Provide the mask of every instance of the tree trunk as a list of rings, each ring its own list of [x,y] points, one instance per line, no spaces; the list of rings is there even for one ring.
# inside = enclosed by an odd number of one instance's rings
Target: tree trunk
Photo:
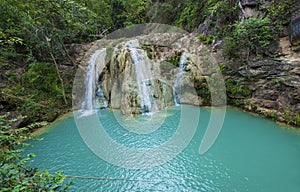
[[[59,79],[61,83],[62,91],[63,98],[66,105],[68,104],[67,101],[65,94],[65,92],[63,80],[60,74],[58,64],[56,61],[56,60],[52,52],[50,43],[48,42],[51,41],[47,39],[50,39],[45,36],[45,39],[47,43],[49,51],[49,53],[55,65],[56,71]]]

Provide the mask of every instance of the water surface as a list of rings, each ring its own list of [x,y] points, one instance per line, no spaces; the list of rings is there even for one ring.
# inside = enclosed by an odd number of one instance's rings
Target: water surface
[[[62,169],[66,175],[83,176],[98,178],[122,178],[130,180],[114,180],[72,179],[76,183],[71,187],[71,191],[215,191],[230,192],[235,191],[274,192],[279,191],[298,192],[300,188],[300,132],[282,127],[271,121],[251,115],[232,109],[228,109],[223,127],[217,140],[211,149],[203,155],[199,155],[199,146],[209,120],[210,109],[201,108],[199,124],[195,135],[185,150],[166,164],[148,169],[128,169],[115,166],[102,160],[89,149],[81,138],[72,115],[55,123],[49,130],[41,135],[42,141],[29,141],[33,146],[26,149],[26,153],[34,153],[38,155],[30,162],[36,167],[54,172]],[[117,114],[110,111],[99,111],[99,118],[109,136],[120,144],[132,148],[144,148],[158,146],[168,140],[176,130],[180,116],[180,107],[174,107],[166,112],[167,118],[161,121],[161,127],[150,133],[142,134],[130,130],[130,125],[134,121],[148,121],[144,116],[136,119],[124,119],[116,118]],[[121,121],[126,121],[129,129],[124,128],[119,125]],[[159,116],[155,120],[159,121]]]

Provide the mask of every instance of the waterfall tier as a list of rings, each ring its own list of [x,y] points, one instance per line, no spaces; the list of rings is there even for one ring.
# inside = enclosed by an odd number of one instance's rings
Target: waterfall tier
[[[174,86],[174,103],[177,107],[180,103],[180,97],[183,95],[182,90],[182,78],[184,71],[185,64],[186,60],[186,56],[184,52],[183,52],[180,58],[179,66],[179,70],[177,74],[176,75]]]
[[[119,109],[126,116],[142,114],[152,114],[171,106],[182,104],[202,105],[203,99],[196,94],[195,86],[205,78],[214,74],[211,69],[218,66],[209,60],[208,51],[202,45],[197,43],[197,38],[193,42],[191,37],[187,38],[182,34],[156,34],[151,37],[146,36],[133,39],[123,39],[118,41],[108,40],[96,44],[86,56],[85,84],[85,91],[81,105],[81,110],[94,112],[93,111],[104,108]],[[78,91],[83,89],[78,85]]]
[[[152,63],[150,59],[149,59],[145,50],[140,49],[136,48],[140,45],[139,44],[137,40],[132,40],[134,41],[129,41],[127,45],[130,51],[131,59],[132,59],[135,70],[136,81],[138,89],[138,94],[140,102],[141,109],[141,113],[144,114],[150,114],[159,111],[156,101],[154,97],[154,94],[151,88],[153,76],[153,72],[151,69]]]
[[[84,98],[82,103],[81,110],[88,114],[91,113],[95,112],[95,110],[101,108],[99,109],[107,108],[108,105],[99,81],[100,69],[105,63],[106,49],[100,49],[102,50],[97,50],[91,57],[89,61],[86,73],[85,82],[85,91]]]

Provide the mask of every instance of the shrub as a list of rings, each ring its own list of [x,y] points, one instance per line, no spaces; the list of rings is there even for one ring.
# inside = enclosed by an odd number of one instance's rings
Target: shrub
[[[286,18],[289,18],[290,11],[290,7],[292,4],[292,0],[278,0],[270,2],[270,5],[267,10],[267,13],[270,19],[272,24],[277,30],[278,31],[282,31],[284,25],[288,25],[289,21],[290,20]]]
[[[28,70],[23,76],[23,85],[26,87],[37,90],[44,91],[51,94],[55,93],[59,93],[61,92],[61,88],[59,88],[60,83],[54,65],[47,65],[46,63],[42,62],[34,62],[29,65]]]
[[[272,39],[273,35],[273,31],[271,27],[271,21],[267,18],[250,18],[242,22],[237,22],[231,26],[231,33],[227,36],[225,46],[225,52],[229,58],[235,57],[235,56],[241,54],[236,51],[244,47],[248,48],[248,54],[254,52],[257,56],[261,53],[261,49],[265,47],[270,44],[270,40]]]
[[[209,35],[199,34],[198,37],[198,39],[204,43],[205,44],[211,44],[215,38],[213,35]]]
[[[22,158],[19,154],[22,150],[20,149],[20,145],[24,146],[25,144],[20,141],[28,138],[28,131],[35,127],[44,126],[44,123],[36,123],[31,125],[27,127],[17,129],[11,128],[12,124],[18,120],[18,118],[10,120],[8,120],[8,114],[0,115],[0,149],[1,147],[0,156],[1,161],[0,166],[0,185],[1,191],[13,191],[17,192],[22,191],[64,191],[68,189],[69,184],[65,185],[63,183],[65,177],[62,175],[62,171],[57,172],[54,176],[47,171],[39,170],[35,168],[30,167],[26,162],[35,155],[29,153],[28,158]]]

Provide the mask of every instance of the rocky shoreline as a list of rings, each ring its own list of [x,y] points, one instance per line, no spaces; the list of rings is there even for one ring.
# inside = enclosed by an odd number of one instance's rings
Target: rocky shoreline
[[[253,58],[247,62],[245,59],[241,58],[236,61],[229,61],[222,57],[223,50],[221,48],[214,51],[216,58],[227,66],[224,72],[225,78],[230,80],[229,83],[240,86],[241,89],[248,90],[248,94],[242,94],[237,91],[230,91],[230,86],[227,82],[227,93],[229,104],[239,108],[259,115],[263,117],[269,118],[275,121],[296,127],[300,127],[300,55],[299,51],[295,51],[291,45],[289,39],[286,37],[282,37],[273,41],[264,51],[265,55],[270,55],[262,58]]]

